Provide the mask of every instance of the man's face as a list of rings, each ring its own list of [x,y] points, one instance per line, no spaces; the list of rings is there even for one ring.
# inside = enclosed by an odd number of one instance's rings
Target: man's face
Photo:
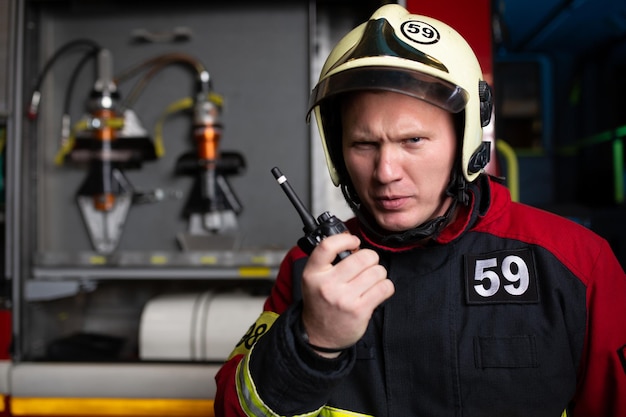
[[[342,108],[342,146],[345,164],[358,196],[380,226],[389,231],[399,232],[416,227],[428,220],[444,214],[451,202],[445,193],[455,159],[456,139],[452,116],[449,112],[417,99],[402,94],[390,92],[360,92],[346,100]]]

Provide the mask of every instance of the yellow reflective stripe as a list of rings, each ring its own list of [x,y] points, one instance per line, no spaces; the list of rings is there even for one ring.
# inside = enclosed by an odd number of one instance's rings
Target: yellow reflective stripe
[[[564,410],[562,414],[561,413],[561,417],[567,417],[568,415],[567,410]]]
[[[328,406],[322,407],[319,417],[372,417],[374,416],[359,413],[347,410],[343,410]]]
[[[236,376],[236,382],[237,394],[241,406],[247,417],[280,417],[280,415],[271,410],[262,400],[259,396],[249,371],[249,366],[248,368],[250,354],[247,354],[238,365]],[[317,416],[320,410],[316,410],[312,412],[298,415],[293,417],[310,417]]]
[[[249,352],[254,344],[273,324],[279,316],[277,313],[269,311],[263,311],[255,323],[251,326],[248,329],[236,345],[234,349],[229,356],[229,360],[235,356],[240,354],[245,355]]]
[[[267,409],[262,402],[256,393],[256,389],[252,380],[249,374],[248,365],[248,355],[246,355],[238,365],[236,373],[236,386],[239,402],[243,410],[247,416],[252,417],[257,416],[262,417],[269,414],[264,414],[262,409]],[[261,406],[257,406],[258,403]]]

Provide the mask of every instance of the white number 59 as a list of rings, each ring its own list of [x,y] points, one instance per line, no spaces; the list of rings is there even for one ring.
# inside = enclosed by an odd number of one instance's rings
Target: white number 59
[[[509,255],[503,259],[499,269],[498,268],[497,258],[492,258],[476,261],[474,277],[475,284],[474,287],[477,293],[483,297],[492,297],[497,293],[501,286],[502,278],[506,282],[503,286],[504,290],[511,295],[516,296],[524,294],[528,288],[530,280],[528,267],[521,257],[514,255]]]

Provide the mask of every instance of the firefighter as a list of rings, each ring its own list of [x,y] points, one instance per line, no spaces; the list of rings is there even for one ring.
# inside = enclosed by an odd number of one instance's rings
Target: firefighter
[[[355,216],[346,222],[350,232],[328,236],[308,255],[296,245],[285,257],[263,312],[239,342],[217,375],[216,416],[517,416],[550,417],[567,416],[626,417],[626,276],[607,242],[579,224],[538,209],[512,202],[507,188],[484,171],[490,148],[481,135],[492,114],[492,96],[473,51],[462,37],[446,24],[428,17],[410,14],[399,5],[387,4],[344,37],[330,53],[309,103],[319,129],[332,182],[340,187]],[[346,250],[352,253],[337,263],[336,256]]]

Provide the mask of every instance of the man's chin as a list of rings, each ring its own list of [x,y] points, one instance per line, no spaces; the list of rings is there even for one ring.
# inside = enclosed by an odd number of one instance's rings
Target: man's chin
[[[380,214],[376,216],[376,220],[379,226],[388,231],[394,233],[403,232],[412,229],[416,227],[420,224],[416,219],[410,219],[405,216],[397,215],[398,214],[390,215],[389,214],[381,215]]]

